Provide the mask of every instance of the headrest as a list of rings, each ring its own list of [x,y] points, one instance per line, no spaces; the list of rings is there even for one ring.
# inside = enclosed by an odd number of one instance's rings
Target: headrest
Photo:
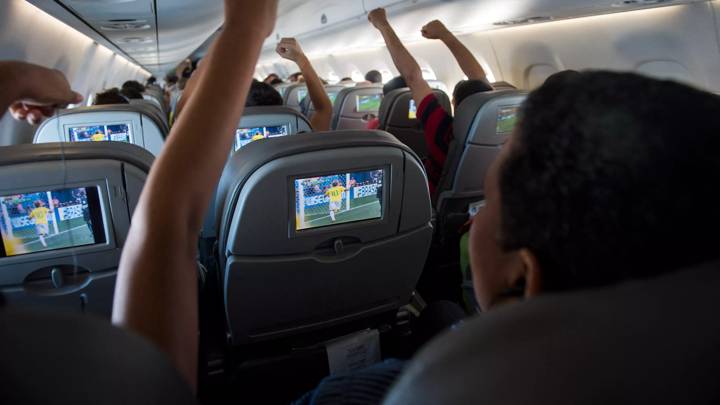
[[[314,106],[308,94],[300,103],[301,112],[307,117],[311,117],[315,111]],[[337,85],[325,85],[324,88],[330,99],[333,106],[340,91],[345,88],[345,86]]]
[[[196,404],[190,389],[165,356],[145,341],[107,323],[87,316],[81,317],[54,313],[50,314],[30,313],[6,310],[0,310],[0,354],[3,360],[0,367],[3,383],[0,387],[0,395],[5,403],[44,404],[157,404],[161,403],[184,404]]]
[[[337,129],[362,129],[367,123],[364,117],[371,116],[377,116],[383,96],[382,85],[366,85],[368,86],[351,87],[342,89],[337,96],[333,108],[333,117],[332,128]]]
[[[76,108],[62,111],[44,122],[35,133],[34,143],[63,142],[69,142],[89,140],[106,141],[111,140],[134,144],[146,149],[155,155],[159,154],[169,130],[161,111],[145,100],[137,100],[139,104],[106,105]]]
[[[516,86],[515,86],[508,82],[504,81],[497,81],[499,82],[495,82],[491,83],[491,86],[496,90],[517,90]]]
[[[422,128],[421,122],[417,116],[417,103],[413,100],[411,92],[409,88],[403,88],[394,90],[384,96],[379,113],[380,123],[380,128],[392,132],[387,128]],[[448,95],[442,90],[437,89],[432,91],[438,99],[439,103],[447,112],[452,110],[450,101]],[[410,111],[411,106],[414,109],[412,115]]]
[[[716,321],[720,283],[720,264],[712,263],[649,280],[631,282],[598,290],[545,296],[491,311],[463,324],[432,342],[416,357],[386,398],[385,404],[458,404],[481,403],[526,404],[635,403],[671,404],[682,403],[716,403],[720,398],[717,381],[720,370],[720,324]]]
[[[387,133],[367,130],[316,133],[252,144],[233,155],[220,180],[216,209],[220,214],[218,241],[223,278],[227,321],[233,342],[241,344],[287,336],[381,313],[393,312],[407,303],[422,270],[432,236],[431,213],[426,177],[420,159],[406,146]]]
[[[28,163],[36,163],[50,161],[63,161],[105,159],[111,158],[113,160],[128,163],[148,172],[154,160],[154,156],[144,149],[131,144],[121,143],[103,143],[99,142],[87,143],[59,143],[30,144],[21,144],[0,148],[0,167]]]

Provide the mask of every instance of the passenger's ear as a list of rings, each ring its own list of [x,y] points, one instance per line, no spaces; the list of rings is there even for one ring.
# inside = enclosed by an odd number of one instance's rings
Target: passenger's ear
[[[524,295],[526,299],[534,297],[538,295],[542,292],[542,270],[535,254],[527,248],[522,248],[519,253],[524,269],[525,276]]]

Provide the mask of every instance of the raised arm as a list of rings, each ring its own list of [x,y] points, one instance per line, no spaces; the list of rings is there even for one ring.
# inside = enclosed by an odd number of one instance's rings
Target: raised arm
[[[44,117],[52,115],[56,108],[63,108],[69,104],[82,102],[83,96],[73,91],[63,73],[59,71],[32,64],[16,61],[0,61],[0,119],[6,110],[9,110],[13,117],[18,120],[25,120],[30,124],[39,124]]]
[[[196,387],[198,347],[197,242],[204,215],[232,144],[235,127],[241,116],[263,40],[271,33],[276,18],[277,0],[225,0],[225,24],[207,57],[205,74],[201,75],[196,89],[174,127],[162,152],[154,163],[133,216],[131,229],[123,250],[114,298],[113,322],[145,337],[166,353],[191,386]]]
[[[430,39],[437,39],[442,41],[450,50],[466,76],[471,80],[481,80],[488,81],[484,70],[481,65],[465,45],[454,35],[447,29],[443,23],[438,20],[434,20],[423,27],[421,31],[424,37]]]
[[[402,43],[387,19],[386,13],[384,9],[380,8],[370,12],[367,19],[379,30],[383,37],[396,67],[410,88],[415,101],[419,105],[426,96],[432,93],[432,90],[428,84],[423,78],[421,69],[417,62]]]
[[[313,130],[318,131],[326,131],[330,129],[333,107],[331,101],[324,89],[322,82],[296,39],[292,38],[283,38],[278,44],[276,50],[279,55],[284,58],[295,62],[299,67],[305,80],[310,98],[316,111],[310,119]]]

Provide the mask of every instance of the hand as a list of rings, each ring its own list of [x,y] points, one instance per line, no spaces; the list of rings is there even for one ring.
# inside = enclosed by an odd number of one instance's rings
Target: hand
[[[31,124],[39,124],[45,116],[51,116],[56,108],[63,108],[70,104],[75,104],[81,102],[83,97],[71,89],[70,85],[62,72],[40,66],[22,62],[3,62],[0,66],[0,81],[8,81],[8,83],[0,85],[0,88],[9,89],[14,89],[12,103],[8,109],[15,119],[24,120]]]
[[[387,18],[386,10],[382,8],[378,8],[371,11],[368,15],[368,20],[375,28],[380,29],[389,25]]]
[[[433,20],[424,26],[421,30],[423,37],[430,39],[443,39],[447,35],[451,32],[446,28],[444,24],[438,20]]]
[[[276,48],[276,52],[282,57],[297,63],[301,59],[305,56],[303,51],[300,45],[296,39],[292,38],[283,38],[278,44]]]
[[[263,37],[267,37],[273,32],[277,17],[277,6],[278,0],[225,0],[225,26],[234,25],[239,26],[252,27],[253,31],[262,33]]]

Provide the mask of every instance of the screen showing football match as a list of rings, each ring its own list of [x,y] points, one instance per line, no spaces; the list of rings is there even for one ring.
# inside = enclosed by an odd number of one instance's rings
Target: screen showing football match
[[[131,143],[131,137],[130,124],[126,123],[122,123],[120,124],[106,124],[91,125],[72,127],[69,128],[69,137],[71,142],[96,142],[111,141]]]
[[[0,196],[1,232],[3,251],[1,257],[7,257],[101,243],[105,243],[105,236],[98,190],[96,186],[86,188],[73,188]]]
[[[380,106],[382,99],[382,95],[377,94],[375,95],[362,95],[356,96],[356,112],[374,112],[379,111]]]
[[[381,168],[372,170],[297,179],[294,180],[296,221],[295,226],[296,231],[306,230],[340,224],[381,218],[383,213],[383,194],[384,172]]]
[[[307,96],[308,92],[307,89],[299,89],[297,94],[298,98],[297,100],[299,104],[300,103],[301,103],[303,99]]]
[[[414,99],[410,99],[409,103],[409,107],[408,118],[412,120],[416,119],[417,117],[417,107]]]
[[[250,143],[258,140],[288,135],[289,131],[289,125],[281,125],[277,126],[258,127],[248,128],[240,128],[236,130],[235,151],[240,149]]]
[[[513,131],[518,119],[519,106],[502,106],[498,108],[497,123],[497,127],[496,132],[499,134],[505,133],[509,133]]]

